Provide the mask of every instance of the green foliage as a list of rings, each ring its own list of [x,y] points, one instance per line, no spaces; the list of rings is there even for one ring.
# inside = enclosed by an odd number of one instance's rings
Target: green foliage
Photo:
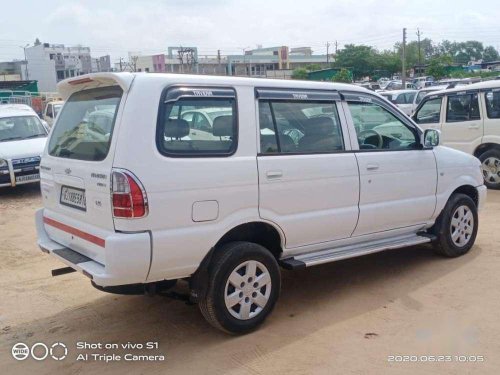
[[[484,50],[483,55],[482,57],[485,62],[491,61],[495,61],[499,59],[499,54],[497,50],[492,46],[487,46]]]
[[[304,68],[296,68],[292,73],[292,79],[299,79],[304,80],[308,78],[308,70]]]
[[[351,83],[352,83],[352,76],[348,69],[342,68],[332,77],[332,81],[334,82]]]
[[[443,55],[441,56],[436,56],[431,59],[426,70],[427,74],[432,76],[437,79],[441,79],[447,75],[446,67],[450,65],[453,61],[452,57],[448,55]]]

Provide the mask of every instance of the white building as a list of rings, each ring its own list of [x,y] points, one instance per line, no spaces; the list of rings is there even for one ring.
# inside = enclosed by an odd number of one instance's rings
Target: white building
[[[26,52],[28,79],[37,80],[40,91],[45,92],[56,91],[57,82],[66,78],[73,77],[92,72],[92,64],[89,47],[66,47],[62,44],[57,44],[41,43],[41,44],[26,48]]]

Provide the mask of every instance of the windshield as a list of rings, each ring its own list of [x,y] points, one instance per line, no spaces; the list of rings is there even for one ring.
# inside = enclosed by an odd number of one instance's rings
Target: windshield
[[[103,160],[108,154],[114,124],[122,93],[121,87],[111,86],[76,92],[69,98],[60,114],[49,143],[49,154],[53,156],[80,160],[95,161]]]
[[[8,117],[0,118],[0,142],[27,139],[47,136],[47,132],[40,121],[37,116],[17,116],[15,117]]]

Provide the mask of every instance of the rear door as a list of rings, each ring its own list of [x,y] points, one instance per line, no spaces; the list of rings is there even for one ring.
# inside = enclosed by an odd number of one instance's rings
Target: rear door
[[[358,217],[359,179],[357,163],[354,154],[350,152],[350,144],[346,128],[339,93],[331,91],[301,91],[270,89],[258,89],[256,93],[260,132],[260,151],[258,155],[259,191],[259,211],[262,218],[275,223],[281,227],[285,233],[287,249],[331,241],[350,237],[355,227]]]
[[[475,91],[469,91],[457,92],[446,96],[446,109],[445,120],[441,127],[442,137],[442,141],[444,145],[472,154],[477,147],[481,144],[483,135],[483,120],[481,113],[479,102],[479,93],[476,89]]]
[[[41,163],[41,183],[46,229],[53,240],[82,253],[97,261],[104,262],[104,254],[99,248],[102,244],[101,239],[114,230],[110,197],[110,174],[112,166],[113,153],[111,149],[114,129],[123,97],[123,91],[118,85],[78,91],[71,95],[59,116],[59,120],[53,130]],[[103,129],[95,113],[104,109],[111,113],[112,121],[111,129]]]

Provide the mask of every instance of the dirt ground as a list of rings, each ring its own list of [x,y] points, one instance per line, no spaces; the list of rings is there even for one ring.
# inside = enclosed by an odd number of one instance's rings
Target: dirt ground
[[[175,374],[422,374],[454,374],[459,373],[498,374],[500,367],[500,223],[500,192],[490,191],[486,208],[480,215],[480,228],[476,245],[470,253],[458,259],[445,259],[435,256],[427,245],[377,254],[298,271],[283,271],[283,287],[276,309],[259,331],[245,336],[231,338],[207,325],[196,306],[164,297],[121,296],[102,293],[93,288],[86,277],[78,273],[51,277],[50,270],[64,266],[40,251],[35,244],[34,210],[41,205],[38,187],[32,186],[0,190],[0,374],[116,374],[120,373]],[[16,361],[11,354],[12,346],[19,342],[29,344],[63,342],[68,348],[68,356],[59,362],[53,359]],[[110,362],[76,360],[78,354],[123,354],[165,355],[164,361],[120,361]],[[130,349],[108,350],[78,349],[77,342],[120,344],[158,342],[158,349],[137,351]],[[44,352],[38,347],[34,353],[40,357]]]

